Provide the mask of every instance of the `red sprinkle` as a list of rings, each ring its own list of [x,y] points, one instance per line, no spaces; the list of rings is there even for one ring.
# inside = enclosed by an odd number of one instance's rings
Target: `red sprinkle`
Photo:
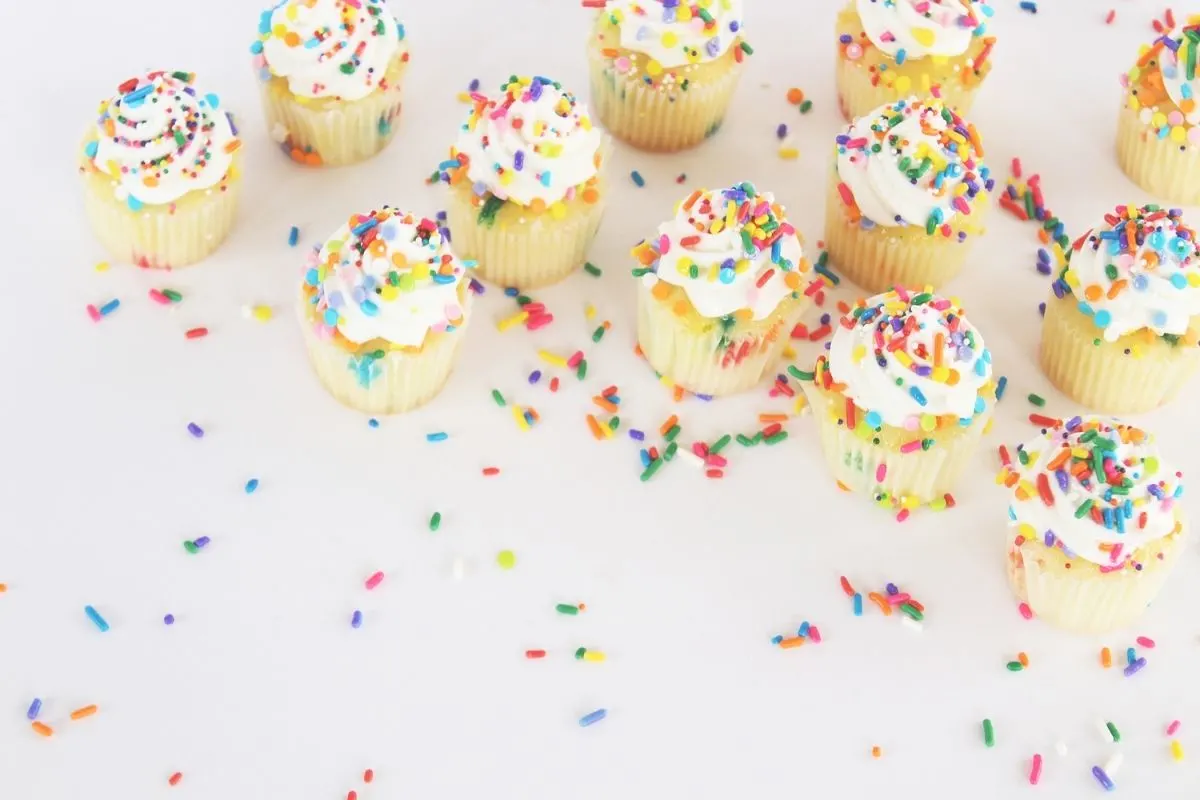
[[[182,780],[183,776],[181,772],[177,772],[172,774],[168,780],[169,785],[174,786],[178,784]]]
[[[559,387],[559,378],[555,377],[551,379],[549,387],[552,392],[557,392]]]
[[[363,781],[368,784],[372,782],[374,777],[373,769],[368,769],[365,770],[363,777]]]
[[[1115,9],[1111,9],[1108,13],[1105,18],[1105,24],[1112,24],[1115,19],[1116,15]]]
[[[347,794],[346,800],[358,800],[358,795],[356,791],[350,790]]]
[[[1018,179],[1022,177],[1022,165],[1020,159],[1017,157],[1013,157],[1011,164],[1011,172],[1013,177]]]
[[[494,476],[500,473],[500,469],[496,467],[487,467],[482,470],[483,476]]]
[[[209,331],[206,327],[198,327],[196,328],[190,329],[185,333],[186,339],[195,339],[202,338],[208,335]]]
[[[1056,428],[1061,424],[1061,421],[1057,419],[1038,414],[1029,414],[1029,420],[1030,422],[1041,427]]]
[[[546,656],[546,650],[535,649],[537,650],[529,650],[525,651],[525,657],[528,659],[540,659]]]
[[[840,576],[840,583],[845,594],[850,597],[853,597],[856,593],[849,581],[845,576]]]
[[[718,479],[723,478],[724,474],[723,470],[719,469],[710,469],[705,472],[707,478],[714,479]]]

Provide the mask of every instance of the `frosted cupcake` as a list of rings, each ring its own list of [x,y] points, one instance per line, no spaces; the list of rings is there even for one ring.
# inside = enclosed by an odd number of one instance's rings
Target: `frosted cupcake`
[[[641,284],[638,291],[638,342],[643,353],[655,370],[682,388],[701,395],[726,395],[752,388],[776,366],[791,329],[809,303],[805,290],[815,281],[812,267],[803,255],[801,239],[770,193],[759,193],[751,183],[743,183],[717,192],[697,190],[677,206],[674,218],[659,227],[657,235],[639,244],[632,253],[640,265],[632,271]]]
[[[994,12],[983,0],[850,0],[837,19],[838,51],[837,82],[840,109],[847,122],[883,105],[916,94],[937,96],[960,113],[967,114],[982,83],[991,69],[990,55],[996,38],[986,34],[986,21]]]
[[[448,220],[457,253],[479,262],[478,275],[505,287],[534,288],[557,282],[581,266],[596,233],[605,208],[606,190],[602,177],[607,138],[593,123],[586,107],[558,83],[543,77],[513,77],[502,86],[498,100],[472,93],[474,105],[447,160],[440,165],[436,178],[449,184]]]
[[[942,286],[959,272],[967,257],[971,239],[983,233],[988,197],[994,182],[981,160],[984,151],[976,129],[938,100],[909,98],[883,106],[855,121],[836,138],[835,159],[827,201],[825,239],[830,259],[848,278],[872,293],[898,286]]]
[[[85,209],[95,234],[115,257],[149,268],[183,267],[205,258],[221,244],[233,225],[240,182],[240,141],[231,116],[222,108],[218,96],[195,88],[193,73],[153,71],[127,80],[118,87],[117,94],[101,102],[96,122],[87,129],[78,166],[84,182]]]
[[[1200,367],[1200,261],[1196,231],[1184,225],[1179,209],[1167,210],[1152,205],[1143,207],[1119,206],[1097,227],[1080,237],[1066,253],[1066,265],[1052,286],[1054,296],[1046,304],[1040,351],[1042,369],[1054,385],[1078,403],[1106,413],[1137,413],[1151,410],[1171,400]]]
[[[386,207],[364,215],[356,214],[311,256],[301,290],[300,316],[310,359],[321,382],[340,402],[364,412],[380,414],[404,412],[427,402],[440,392],[455,364],[469,310],[467,263],[456,259],[437,223]]]
[[[409,58],[404,29],[381,0],[283,0],[261,14],[257,40],[250,45],[260,80],[264,110],[271,136],[295,162],[315,166],[341,166],[365,160],[380,152],[392,138],[402,105],[402,82]]]
[[[1175,33],[1166,32],[1148,46],[1143,46],[1135,66],[1121,79],[1125,92],[1118,120],[1117,155],[1122,170],[1145,191],[1170,202],[1191,205],[1200,204],[1200,85],[1197,79],[1197,49],[1200,45],[1200,19],[1199,15],[1192,17],[1183,29]]]
[[[904,511],[927,503],[939,509],[954,502],[950,493],[968,465],[989,423],[995,396],[990,352],[957,303],[925,291],[896,290],[860,301],[843,317],[831,340],[828,355],[819,356],[811,379],[801,383],[814,412],[826,461],[837,482],[846,489],[873,495],[878,502]]]
[[[1186,521],[1178,499],[1183,494],[1182,475],[1161,459],[1151,434],[1111,418],[1077,417],[1044,432],[1039,438],[1017,449],[1018,462],[1005,468],[998,479],[1011,489],[1008,572],[1014,592],[1037,616],[1058,627],[1080,632],[1104,633],[1131,625],[1158,595],[1186,543]]]
[[[588,48],[592,103],[600,120],[615,137],[644,150],[673,151],[693,147],[716,132],[724,118],[741,73],[744,57],[753,52],[742,36],[742,0],[604,0],[584,4],[601,6]]]

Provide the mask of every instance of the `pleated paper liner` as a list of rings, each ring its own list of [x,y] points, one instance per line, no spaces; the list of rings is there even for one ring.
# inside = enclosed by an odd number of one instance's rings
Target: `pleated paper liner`
[[[826,462],[836,481],[851,491],[890,498],[892,505],[905,508],[942,502],[950,494],[968,467],[989,425],[993,405],[990,400],[986,412],[976,416],[970,426],[956,425],[930,431],[909,431],[884,425],[878,433],[863,421],[868,410],[859,409],[854,430],[850,430],[843,421],[846,402],[845,394],[826,390],[813,381],[802,381],[800,385],[806,394],[818,427],[819,438]],[[934,443],[927,450],[912,443],[928,438]]]
[[[1150,411],[1172,400],[1200,368],[1200,347],[1182,342],[1173,345],[1147,331],[1126,335],[1114,342],[1105,342],[1090,317],[1080,311],[1076,300],[1070,294],[1061,299],[1051,295],[1046,304],[1039,355],[1042,370],[1055,386],[1073,400],[1093,410],[1111,414],[1129,414]],[[1194,342],[1194,334],[1187,337]]]
[[[676,86],[651,86],[639,79],[648,56],[620,49],[618,28],[609,22],[606,15],[600,14],[597,21],[588,54],[590,73],[592,111],[613,136],[643,150],[662,152],[678,151],[696,146],[715,133],[723,122],[742,70],[732,47],[716,60],[676,69],[686,77],[687,89]],[[614,61],[629,60],[637,68],[627,71],[617,71]]]
[[[174,203],[159,205],[145,205],[137,211],[131,209],[126,201],[115,196],[116,183],[108,176],[86,166],[83,170],[85,211],[95,235],[114,257],[142,267],[164,269],[184,267],[202,260],[215,251],[228,235],[234,223],[241,183],[240,167],[241,157],[237,152],[226,175],[219,184],[209,189],[191,191]]]
[[[1187,531],[1180,514],[1175,512],[1181,531],[1150,543],[1138,551],[1134,558],[1143,565],[1141,571],[1129,567],[1104,573],[1099,566],[1080,558],[1069,559],[1060,548],[1047,546],[1038,539],[1026,539],[1018,546],[1014,529],[1008,529],[1008,573],[1010,584],[1017,597],[1027,603],[1036,616],[1057,627],[1079,633],[1101,634],[1125,628],[1134,623],[1157,596],[1186,546]]]
[[[738,321],[723,335],[720,320],[701,318],[691,306],[682,288],[660,281],[653,290],[642,285],[638,286],[638,342],[643,355],[656,372],[689,392],[710,396],[730,395],[751,389],[774,370],[786,345],[790,331],[808,304],[806,296],[785,299],[772,315],[758,321]]]
[[[302,292],[297,310],[310,361],[322,385],[342,404],[368,414],[396,414],[412,410],[427,403],[440,393],[453,371],[467,324],[451,332],[441,333],[430,331],[420,347],[391,349],[382,340],[365,344],[351,352],[342,344],[330,338],[323,338],[316,334],[310,305]]]
[[[871,77],[880,73],[870,71],[866,58],[851,59],[844,57],[844,45],[838,44],[836,55],[837,63],[836,78],[839,108],[846,121],[850,122],[884,105],[913,96],[922,97],[931,96],[935,85],[939,97],[958,113],[965,116],[970,110],[983,79],[973,73],[973,65],[983,54],[985,47],[990,50],[989,37],[976,37],[964,54],[956,57],[931,57],[910,60],[899,65],[889,58],[886,70],[874,84]],[[852,0],[838,15],[837,36],[849,35],[856,44],[864,41],[861,19]],[[990,69],[989,62],[985,68],[984,77]]]
[[[393,138],[402,105],[402,83],[407,66],[403,54],[397,54],[389,64],[386,75],[389,84],[386,90],[377,90],[359,100],[339,100],[330,98],[310,99],[298,97],[291,92],[286,78],[276,77],[260,84],[267,127],[287,155],[298,163],[313,166],[345,166],[371,158],[382,150]]]
[[[581,193],[562,204],[561,216],[556,215],[553,208],[536,213],[511,203],[503,203],[496,212],[491,225],[479,221],[481,208],[468,181],[463,180],[449,187],[447,218],[452,238],[452,249],[459,258],[478,261],[474,275],[499,286],[534,289],[558,282],[582,266],[601,222],[607,198],[606,186],[602,180],[592,189],[596,192],[595,202],[586,202]]]
[[[1151,127],[1140,120],[1138,111],[1130,108],[1126,98],[1119,112],[1116,149],[1119,165],[1128,177],[1143,189],[1161,200],[1182,205],[1200,205],[1200,145],[1174,142],[1170,136],[1162,139],[1157,137]]]
[[[851,216],[837,189],[839,181],[835,167],[832,172],[827,199],[825,234],[825,244],[831,262],[839,273],[870,293],[879,293],[897,286],[932,286],[934,290],[940,289],[960,272],[967,259],[974,238],[983,234],[988,204],[986,199],[974,203],[972,215],[955,214],[950,222],[951,237],[944,236],[940,229],[929,235],[924,228],[916,226],[888,227],[877,225],[866,229]],[[964,242],[957,239],[960,232],[968,234]]]

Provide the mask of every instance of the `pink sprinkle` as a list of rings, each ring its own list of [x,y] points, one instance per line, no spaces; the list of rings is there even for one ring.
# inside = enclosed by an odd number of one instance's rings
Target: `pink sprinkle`
[[[1033,618],[1033,613],[1029,605],[1025,602],[1021,602],[1018,607],[1018,611],[1024,619],[1029,620]]]
[[[722,468],[728,465],[727,459],[718,454],[710,454],[705,457],[705,462],[710,466]]]
[[[1178,720],[1173,720],[1169,725],[1166,730],[1166,734],[1169,736],[1173,736],[1177,732],[1181,725],[1181,722]]]
[[[1135,641],[1140,646],[1149,649],[1155,648],[1156,644],[1154,640],[1144,636],[1138,636]]]
[[[172,302],[167,296],[157,289],[151,288],[149,291],[149,298],[158,303],[164,305],[168,305]]]
[[[380,584],[384,578],[384,574],[382,571],[378,571],[370,576],[365,583],[366,590],[372,590]]]
[[[537,330],[551,323],[554,318],[552,314],[540,314],[535,317],[531,316],[526,323],[526,329],[532,331]]]
[[[583,359],[584,355],[582,351],[577,351],[567,360],[567,365],[571,368],[576,368]]]
[[[920,439],[915,439],[901,445],[900,450],[903,453],[911,453],[921,449],[922,445]]]
[[[900,592],[896,594],[887,596],[887,602],[891,605],[900,605],[910,600],[911,598],[910,593]]]
[[[1029,783],[1032,785],[1037,785],[1040,779],[1042,768],[1042,764],[1043,760],[1041,754],[1034,754],[1032,761],[1031,770],[1029,776]]]
[[[1115,9],[1111,9],[1108,13],[1105,19],[1105,24],[1111,24],[1115,19],[1116,13]]]
[[[939,84],[933,84],[930,88],[930,93],[934,98],[941,99],[941,88]]]
[[[896,516],[896,522],[902,522],[906,521],[910,517],[910,513],[909,509],[905,508],[900,511]]]
[[[697,441],[692,444],[692,452],[701,459],[707,458],[708,454],[708,448],[704,442]]]
[[[90,318],[95,322],[99,322],[102,318],[102,316],[97,308],[91,304],[87,304],[86,310]]]
[[[670,239],[665,235],[661,235],[658,242],[658,250],[660,255],[666,254],[670,249]]]
[[[1017,157],[1013,157],[1011,164],[1011,172],[1013,177],[1018,179],[1022,177],[1022,165],[1020,159]]]
[[[875,473],[875,479],[877,483],[882,483],[885,478],[887,473],[887,469],[886,464],[881,463],[878,466]]]
[[[819,630],[816,626],[809,626],[808,639],[813,643],[821,643],[821,636]]]

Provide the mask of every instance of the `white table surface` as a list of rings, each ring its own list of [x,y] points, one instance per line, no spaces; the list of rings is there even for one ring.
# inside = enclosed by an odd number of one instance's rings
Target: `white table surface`
[[[288,162],[266,137],[247,51],[259,8],[246,0],[209,0],[203,4],[62,0],[49,15],[4,6],[5,162],[2,442],[6,465],[0,497],[0,749],[0,797],[40,800],[111,798],[359,798],[868,797],[1095,797],[1101,790],[1089,772],[1119,748],[1126,756],[1116,786],[1125,797],[1184,797],[1200,783],[1196,555],[1187,555],[1162,597],[1133,631],[1099,638],[1068,635],[1019,617],[1004,577],[1005,493],[994,485],[995,445],[1029,437],[1027,392],[1043,393],[1053,414],[1075,411],[1040,375],[1034,357],[1046,280],[1034,271],[1035,230],[999,213],[954,286],[1011,382],[988,447],[958,489],[958,509],[898,523],[862,498],[839,493],[825,473],[809,417],[792,420],[786,444],[748,451],[732,444],[727,478],[716,483],[679,459],[643,485],[635,444],[624,436],[596,444],[583,423],[591,395],[612,382],[621,386],[623,422],[650,430],[677,412],[685,441],[756,429],[756,413],[789,409],[762,389],[739,399],[675,404],[635,354],[629,251],[689,189],[749,179],[778,194],[813,248],[821,233],[824,180],[838,120],[833,82],[833,0],[747,0],[752,57],[724,131],[693,153],[656,157],[617,147],[613,201],[591,259],[605,270],[538,293],[557,320],[536,334],[494,329],[513,303],[491,288],[478,309],[456,376],[432,406],[374,428],[327,396],[310,372],[289,306],[304,252],[285,245],[292,224],[311,245],[348,216],[386,202],[432,215],[443,194],[424,183],[466,112],[454,97],[475,76],[492,88],[511,72],[549,74],[586,95],[584,44],[591,14],[569,0],[409,2],[400,7],[414,50],[399,138],[375,161],[339,171],[307,171]],[[247,147],[242,218],[227,244],[204,265],[174,274],[92,269],[105,256],[82,217],[74,150],[99,98],[144,66],[191,69],[238,114]],[[1118,202],[1149,200],[1120,173],[1112,154],[1120,71],[1131,62],[1161,4],[1115,0],[1117,22],[1104,26],[1105,3],[1046,1],[1036,18],[1004,0],[995,15],[995,66],[973,115],[1001,180],[1013,154],[1042,175],[1047,202],[1077,232]],[[893,580],[922,599],[929,611],[923,634],[873,612],[855,619],[837,581],[842,573],[866,590]],[[1182,468],[1200,472],[1197,430],[1186,430],[1200,385],[1169,408],[1144,417]],[[539,349],[588,352],[587,383],[564,377],[561,393],[525,383]],[[1097,664],[1101,645],[1121,654],[1139,633],[1158,640],[1148,667],[1130,680]],[[492,387],[540,412],[544,423],[525,434],[489,398]],[[820,625],[825,643],[784,652],[767,641],[807,620]],[[802,158],[779,161],[773,131],[782,120],[794,130]],[[36,737],[23,713],[36,695],[56,736]],[[1172,762],[1163,728],[1177,717],[1189,760]],[[592,345],[585,301],[613,324],[602,345]],[[186,299],[169,310],[146,298],[149,287],[177,287]],[[121,309],[94,325],[83,306],[116,297]],[[267,325],[242,318],[243,306],[270,303],[277,315]],[[800,85],[816,105],[802,117],[783,96]],[[1096,719],[1114,720],[1124,737],[1115,748],[1096,731]],[[1038,789],[1025,778],[1035,751],[1047,759]],[[603,649],[606,664],[576,662],[576,646]],[[92,603],[113,626],[101,635],[83,614]],[[979,730],[984,716],[995,720],[997,745],[986,750]],[[585,730],[576,719],[601,706],[609,718]],[[578,618],[555,614],[556,602],[586,602]],[[1023,649],[1033,666],[1019,675],[1004,668]],[[188,556],[181,542],[210,535],[205,552]],[[99,714],[70,723],[70,710],[93,702]],[[517,553],[514,571],[495,566],[501,548]],[[377,569],[388,577],[371,593],[362,584]],[[182,332],[199,324],[212,335],[188,342]],[[551,651],[543,662],[526,661],[527,647]],[[208,431],[198,442],[184,428],[192,420]],[[445,517],[436,535],[426,528],[433,510]],[[810,364],[817,346],[804,344],[797,362]]]

